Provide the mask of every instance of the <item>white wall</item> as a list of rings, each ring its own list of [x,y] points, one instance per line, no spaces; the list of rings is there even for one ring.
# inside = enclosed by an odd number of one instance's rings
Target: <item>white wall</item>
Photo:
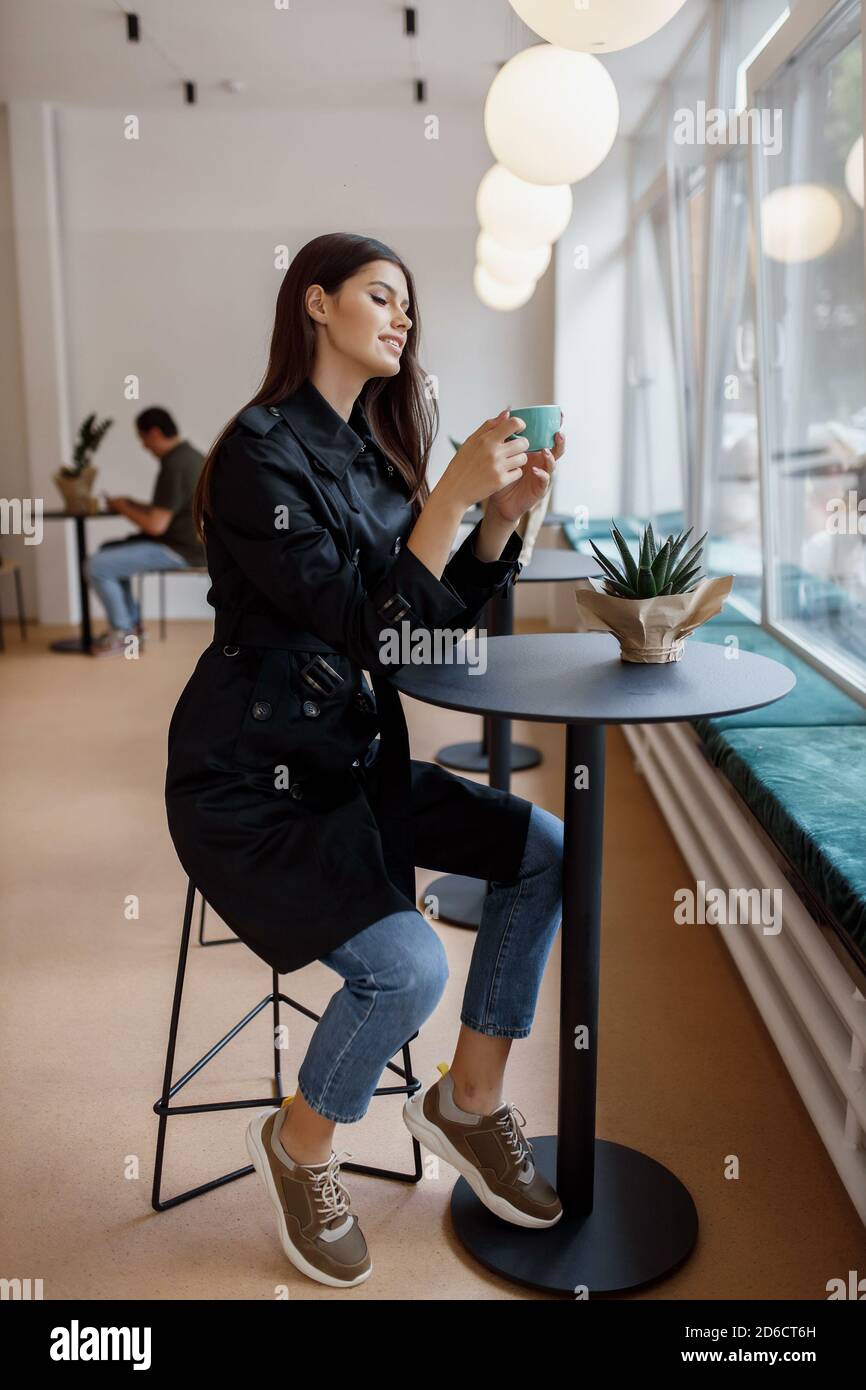
[[[623,447],[624,369],[628,163],[627,141],[619,139],[602,165],[585,180],[573,186],[574,211],[571,223],[556,244],[555,363],[554,398],[563,408],[567,450],[558,468],[553,503],[557,510],[574,513],[576,506],[586,507],[592,517],[606,518],[619,512]],[[557,585],[551,620],[557,628],[568,630],[574,627],[574,604],[572,586]],[[586,247],[587,268],[580,268],[579,249]]]
[[[0,341],[3,369],[0,373],[0,495],[7,499],[22,498],[30,494],[26,427],[23,397],[23,369],[18,314],[18,299],[16,279],[16,250],[12,211],[11,176],[8,139],[8,115],[5,107],[0,106]],[[22,568],[25,607],[32,615],[36,610],[36,567],[35,546],[25,544],[21,534],[2,534],[0,538],[0,553],[6,559],[19,563]],[[10,578],[0,583],[0,603],[7,621],[15,612],[14,586]]]
[[[396,117],[392,111],[253,112],[233,114],[197,109],[140,111],[140,140],[123,139],[124,111],[69,107],[58,109],[58,170],[61,256],[72,434],[90,410],[115,419],[96,457],[99,488],[148,499],[157,465],[139,444],[131,421],[142,407],[159,402],[174,412],[183,432],[204,451],[227,419],[253,393],[263,372],[281,272],[274,268],[274,246],[286,244],[291,254],[313,236],[335,229],[369,233],[388,243],[407,260],[416,278],[422,321],[422,364],[439,378],[441,426],[430,469],[434,480],[450,458],[447,434],[461,438],[510,400],[552,400],[553,271],[548,271],[528,306],[508,315],[485,309],[474,296],[475,190],[491,160],[478,112],[443,114],[438,141],[425,139],[422,108]],[[209,616],[206,581],[188,580],[168,588],[173,616]],[[129,532],[130,524],[122,519],[89,524],[94,543]],[[77,619],[77,596],[71,591],[67,606],[39,612],[43,622]],[[139,376],[141,400],[124,399],[124,378]],[[520,611],[533,612],[532,595],[522,594]]]

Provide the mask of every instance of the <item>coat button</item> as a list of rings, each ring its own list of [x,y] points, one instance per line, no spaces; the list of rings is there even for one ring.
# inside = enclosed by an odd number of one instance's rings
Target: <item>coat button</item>
[[[369,697],[367,696],[365,692],[358,692],[355,696],[355,703],[358,708],[366,712],[370,707]]]
[[[253,704],[251,713],[253,718],[257,720],[267,720],[271,715],[272,711],[272,707],[270,703],[266,701],[258,701]]]
[[[294,799],[301,799],[303,795],[303,790],[298,783],[295,783],[290,786],[290,793]]]
[[[280,416],[280,411],[276,406],[268,407],[269,413],[275,416]]]
[[[359,560],[360,554],[360,549],[356,548],[352,555],[352,564],[357,565]]]
[[[402,538],[398,535],[395,539],[393,544],[391,553],[395,555],[399,553],[402,545]]]
[[[356,768],[360,766],[360,760],[356,758],[352,761],[352,766]]]
[[[310,717],[318,716],[320,712],[320,707],[315,701],[309,700],[305,700],[303,703],[303,713]]]

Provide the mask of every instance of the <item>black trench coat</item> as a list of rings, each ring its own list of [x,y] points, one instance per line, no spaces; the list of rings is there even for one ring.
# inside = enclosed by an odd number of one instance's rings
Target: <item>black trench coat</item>
[[[456,775],[432,763],[411,759],[401,697],[389,678],[396,667],[379,647],[383,630],[465,629],[473,625],[490,597],[519,574],[522,540],[513,534],[500,560],[482,563],[473,552],[476,528],[452,556],[438,580],[404,543],[414,524],[405,482],[379,449],[358,401],[347,424],[309,380],[276,406],[247,408],[220,449],[212,472],[212,513],[204,525],[215,633],[178,699],[169,726],[165,792],[169,830],[181,864],[222,919],[257,954],[280,973],[300,969],[390,913],[415,907],[414,866],[508,882],[518,875],[531,808],[529,801]]]

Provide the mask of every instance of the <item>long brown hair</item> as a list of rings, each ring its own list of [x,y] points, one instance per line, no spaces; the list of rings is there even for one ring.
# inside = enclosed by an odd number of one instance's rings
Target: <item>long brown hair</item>
[[[199,537],[204,541],[205,514],[211,512],[210,482],[213,464],[221,444],[231,432],[241,411],[253,405],[273,405],[292,394],[312,372],[317,333],[303,301],[308,286],[319,283],[328,295],[336,292],[344,281],[372,260],[387,260],[401,268],[409,288],[411,325],[402,354],[400,372],[391,377],[370,378],[358,396],[379,447],[406,481],[416,518],[429,495],[426,473],[432,443],[439,426],[437,394],[427,390],[428,379],[416,360],[420,334],[420,318],[413,277],[404,262],[393,250],[374,238],[348,233],[328,233],[312,239],[297,252],[283,278],[277,300],[267,368],[257,393],[231,417],[208,451],[193,498],[193,516]]]

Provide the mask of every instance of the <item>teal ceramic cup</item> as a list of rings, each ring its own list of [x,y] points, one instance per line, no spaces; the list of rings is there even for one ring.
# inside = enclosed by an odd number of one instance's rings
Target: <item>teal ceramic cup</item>
[[[561,419],[561,409],[557,404],[523,407],[509,407],[509,415],[524,420],[524,428],[519,432],[520,436],[528,439],[528,453],[548,448],[552,451],[554,447],[554,435],[560,429]],[[512,439],[519,436],[512,434],[506,438]]]

